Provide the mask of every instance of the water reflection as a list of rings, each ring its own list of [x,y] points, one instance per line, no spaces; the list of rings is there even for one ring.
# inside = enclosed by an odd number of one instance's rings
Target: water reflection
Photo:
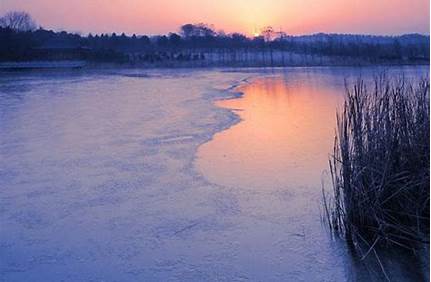
[[[239,99],[226,100],[218,102],[219,106],[235,110],[243,120],[231,128],[216,135],[212,141],[200,147],[198,165],[209,180],[228,186],[235,186],[259,188],[277,188],[288,185],[319,185],[322,171],[327,165],[329,152],[333,142],[336,105],[342,101],[342,90],[324,81],[303,80],[293,79],[288,81],[284,75],[259,79],[237,89],[245,95]]]
[[[376,73],[375,69],[368,73],[362,73],[357,70],[344,72],[328,70],[312,71],[295,71],[285,74],[281,73],[258,78],[236,89],[244,95],[240,98],[219,101],[216,105],[235,111],[242,120],[230,128],[215,135],[211,141],[199,147],[196,167],[209,181],[229,188],[237,192],[241,211],[241,220],[236,223],[252,234],[260,234],[265,247],[260,249],[259,264],[271,264],[270,259],[262,259],[266,253],[277,253],[278,247],[271,249],[268,245],[279,240],[285,240],[284,245],[289,251],[283,252],[282,257],[287,260],[286,273],[296,272],[297,265],[301,265],[298,277],[315,279],[320,274],[325,281],[381,281],[384,277],[377,262],[371,257],[363,260],[351,255],[343,242],[329,238],[329,232],[320,225],[319,213],[322,179],[329,189],[329,176],[322,174],[328,167],[328,159],[333,147],[336,119],[336,110],[343,102],[345,87],[344,81],[355,79],[362,75],[368,83]],[[424,266],[409,255],[385,251],[380,254],[387,271],[395,281],[424,281],[421,271]],[[404,70],[391,70],[395,73],[405,73],[407,78],[422,77],[421,69],[413,69],[408,72]],[[256,241],[244,232],[241,236],[242,242],[253,242],[249,245],[255,245]],[[292,235],[302,237],[302,241],[292,239]],[[304,272],[303,265],[307,265],[310,269]],[[344,274],[339,273],[340,269],[344,269]],[[267,226],[270,221],[271,227]]]

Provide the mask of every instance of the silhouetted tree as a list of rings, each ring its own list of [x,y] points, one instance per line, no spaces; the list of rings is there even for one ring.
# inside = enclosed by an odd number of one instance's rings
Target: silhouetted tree
[[[264,37],[265,41],[269,42],[270,41],[272,40],[274,35],[274,31],[272,27],[270,26],[266,26],[268,27],[264,27],[261,31],[261,35]]]
[[[32,31],[36,29],[36,23],[28,13],[21,11],[12,11],[7,13],[2,17],[0,19],[0,26],[4,28],[9,28],[16,31]]]
[[[174,33],[170,33],[169,36],[169,43],[174,47],[179,47],[179,46],[181,43],[181,36],[177,35],[179,34]]]
[[[192,37],[198,37],[213,36],[217,35],[213,28],[209,25],[203,23],[199,23],[197,24],[186,24],[180,27],[180,31],[183,36],[187,38]]]

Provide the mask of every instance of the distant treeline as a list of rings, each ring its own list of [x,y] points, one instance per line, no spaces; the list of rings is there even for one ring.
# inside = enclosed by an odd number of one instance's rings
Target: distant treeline
[[[36,29],[33,21],[23,27],[13,26],[4,20],[6,16],[0,19],[0,61],[68,60],[83,60],[91,62],[105,62],[162,65],[215,65],[266,66],[301,65],[352,64],[377,64],[381,63],[398,64],[429,64],[430,37],[425,35],[413,34],[398,36],[381,36],[338,34],[318,34],[303,36],[291,36],[281,32],[276,32],[270,27],[263,29],[259,36],[251,38],[239,33],[226,34],[222,32],[216,32],[211,26],[204,24],[186,24],[181,27],[178,33],[157,36],[114,34],[101,34],[84,36],[63,31],[57,32],[40,28]]]

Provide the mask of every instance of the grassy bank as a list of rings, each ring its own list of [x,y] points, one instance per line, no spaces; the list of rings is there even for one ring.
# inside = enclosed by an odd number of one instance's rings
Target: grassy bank
[[[418,244],[428,243],[429,225],[429,177],[430,165],[429,128],[430,118],[429,95],[429,78],[414,83],[408,82],[404,79],[389,78],[382,76],[376,78],[371,88],[362,81],[358,81],[350,90],[347,86],[347,94],[343,108],[337,115],[337,127],[333,155],[330,160],[330,167],[334,189],[330,193],[324,192],[324,207],[330,228],[335,232],[342,235],[352,246],[367,246],[361,250],[364,256],[375,252],[374,246],[396,246],[413,251]]]

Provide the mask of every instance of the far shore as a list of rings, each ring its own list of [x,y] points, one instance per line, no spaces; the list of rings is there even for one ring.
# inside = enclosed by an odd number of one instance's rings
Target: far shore
[[[203,69],[222,68],[226,67],[233,68],[272,68],[295,67],[356,67],[379,66],[410,66],[421,65],[425,66],[429,65],[429,61],[423,62],[382,62],[378,63],[351,61],[348,60],[322,64],[316,63],[311,63],[279,64],[272,65],[260,64],[255,64],[251,63],[247,64],[236,63],[226,64],[210,64],[191,62],[184,62],[174,63],[170,62],[162,63],[164,62],[150,64],[148,63],[118,63],[90,62],[82,60],[57,60],[55,61],[14,61],[0,62],[0,71],[10,71],[14,70],[18,71],[33,70],[44,70],[67,69],[80,69],[117,68],[119,67],[151,69],[156,68],[166,69],[185,68],[194,68]]]

